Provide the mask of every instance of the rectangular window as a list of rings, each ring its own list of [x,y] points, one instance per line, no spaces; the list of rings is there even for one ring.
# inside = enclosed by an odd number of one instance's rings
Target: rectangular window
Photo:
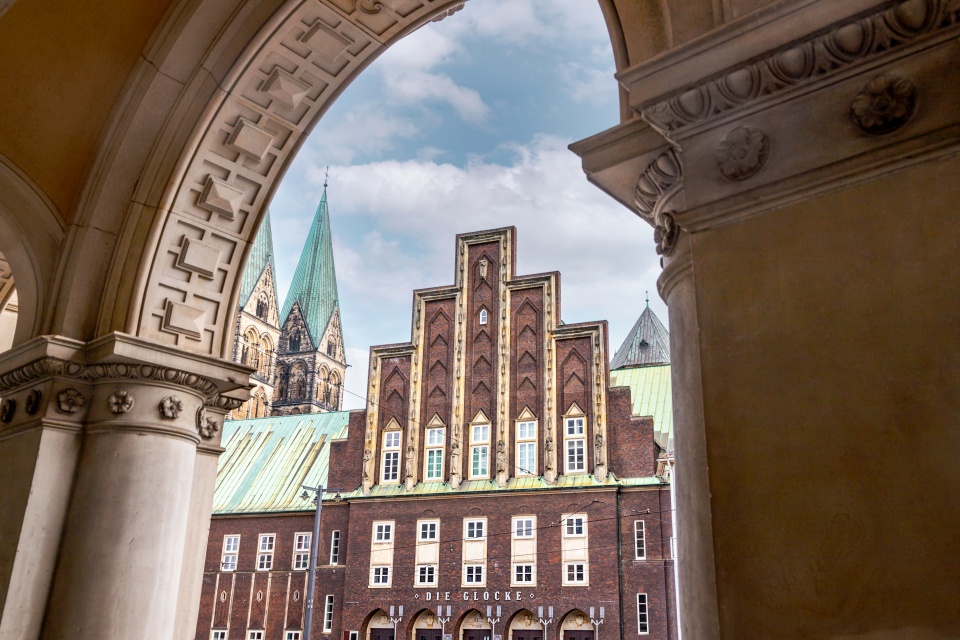
[[[301,640],[301,631],[294,631],[288,630],[285,634],[285,640]]]
[[[295,538],[293,564],[293,570],[309,570],[309,563],[311,547],[311,533],[296,533]]]
[[[584,438],[575,438],[566,440],[566,472],[581,472],[585,470]]]
[[[479,424],[477,425],[473,425],[471,431],[471,443],[485,443],[489,442],[489,434],[490,424]]]
[[[263,640],[264,636],[264,630],[259,630],[257,631],[248,631],[247,640]]]
[[[466,537],[469,539],[481,539],[485,537],[484,530],[485,521],[482,520],[466,521]]]
[[[399,464],[401,431],[390,431],[384,433],[383,442],[383,460],[381,468],[381,481],[385,483],[397,482],[399,477]]]
[[[565,568],[566,574],[566,583],[571,584],[586,583],[585,565],[582,563],[567,563]]]
[[[565,418],[565,426],[566,430],[564,434],[568,437],[573,436],[583,436],[585,433],[585,425],[583,417],[578,417],[574,418]]]
[[[517,446],[517,475],[536,475],[537,471],[536,460],[536,442],[519,442]]]
[[[465,568],[465,583],[470,584],[483,584],[484,566],[482,565],[467,565]]]
[[[417,585],[431,585],[436,584],[436,565],[421,565],[417,567]]]
[[[645,559],[645,523],[641,520],[634,521],[635,537],[635,559],[640,560]]]
[[[637,594],[637,606],[638,628],[638,634],[648,634],[649,632],[648,603],[646,594]]]
[[[359,631],[353,630],[349,632],[349,640],[359,640]]]
[[[213,630],[211,634],[211,640],[227,640],[227,630]]]
[[[527,564],[525,565],[515,565],[514,570],[514,582],[518,584],[532,584],[534,581],[534,569],[533,565]]]
[[[425,476],[427,480],[443,480],[443,458],[444,450],[440,448],[427,449],[426,464],[426,472]]]
[[[272,570],[272,564],[275,541],[275,534],[261,534],[259,538],[257,567],[257,571]]]
[[[390,567],[373,567],[373,575],[372,584],[377,585],[388,585],[390,582]]]
[[[537,423],[534,421],[527,421],[525,422],[519,422],[517,426],[517,436],[518,440],[535,440],[537,435],[536,431]]]
[[[478,424],[471,427],[471,454],[470,478],[479,478],[481,479],[489,477],[489,454],[490,424]]]
[[[533,518],[514,518],[514,538],[529,538],[533,537],[533,529],[534,531]]]
[[[375,542],[389,542],[392,538],[392,523],[377,523],[375,526]]]
[[[437,540],[437,522],[421,522],[420,525],[419,536],[419,540],[424,541],[433,541]]]
[[[238,535],[226,535],[224,539],[221,565],[222,571],[236,571],[240,536]]]
[[[585,535],[584,516],[574,515],[566,517],[565,524],[565,528],[564,533],[565,537],[579,537]]]
[[[337,565],[339,561],[340,547],[340,531],[335,529],[332,533],[330,551],[329,565]]]
[[[323,632],[329,634],[332,630],[334,607],[334,595],[327,595],[326,597],[324,613]]]
[[[444,446],[444,440],[445,428],[432,428],[426,430],[426,447],[440,447]]]

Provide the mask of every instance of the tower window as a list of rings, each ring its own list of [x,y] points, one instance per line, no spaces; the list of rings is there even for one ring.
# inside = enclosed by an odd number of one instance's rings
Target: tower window
[[[488,321],[488,313],[486,309],[482,309],[480,310],[479,319],[479,323],[482,325],[486,325]]]
[[[478,424],[471,427],[471,446],[470,451],[471,455],[470,478],[489,478],[489,460],[490,424]]]

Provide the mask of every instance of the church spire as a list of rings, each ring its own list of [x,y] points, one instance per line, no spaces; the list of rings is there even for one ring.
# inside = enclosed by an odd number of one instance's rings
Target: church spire
[[[291,284],[280,315],[281,323],[285,322],[296,303],[299,307],[315,350],[320,348],[319,342],[338,308],[338,296],[333,254],[326,187],[325,187]]]
[[[610,365],[612,370],[635,367],[670,364],[670,357],[669,334],[664,326],[651,309],[647,297],[647,305],[628,335],[616,353]]]
[[[265,215],[252,247],[245,270],[242,277],[239,304],[240,308],[244,308],[249,301],[266,269],[270,267],[271,277],[276,278],[276,270],[274,258],[274,251],[270,213],[268,209]],[[276,309],[276,300],[272,300],[274,307]]]

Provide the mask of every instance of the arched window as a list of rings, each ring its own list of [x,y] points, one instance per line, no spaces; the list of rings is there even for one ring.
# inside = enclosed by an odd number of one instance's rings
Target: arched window
[[[330,390],[330,398],[329,405],[332,409],[339,410],[340,399],[341,395],[341,381],[339,375],[336,371],[331,371],[330,377],[330,381],[328,386]]]
[[[300,352],[300,337],[299,333],[293,333],[288,339],[288,351],[293,352]]]
[[[480,311],[479,318],[479,322],[482,326],[483,325],[487,324],[488,320],[488,313],[486,309],[481,309]]]
[[[266,294],[263,292],[261,292],[258,298],[256,306],[256,315],[260,318],[266,320],[269,308],[268,300]]]
[[[266,379],[270,376],[270,371],[273,359],[273,346],[271,337],[267,334],[264,334],[260,339],[261,351],[258,366],[259,373],[262,378]]]
[[[330,339],[327,344],[327,355],[333,357],[335,350],[335,345],[333,339]]]
[[[286,398],[288,394],[289,384],[289,372],[285,366],[280,366],[278,373],[278,384],[276,397],[282,399]]]

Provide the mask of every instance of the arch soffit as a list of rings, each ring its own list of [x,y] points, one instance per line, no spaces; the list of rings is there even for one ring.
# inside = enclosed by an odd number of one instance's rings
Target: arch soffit
[[[58,211],[43,191],[4,157],[0,155],[0,251],[10,265],[18,295],[19,312],[13,345],[20,344],[35,336],[47,333],[50,320],[50,295],[55,285],[58,255],[65,239],[64,224]]]

